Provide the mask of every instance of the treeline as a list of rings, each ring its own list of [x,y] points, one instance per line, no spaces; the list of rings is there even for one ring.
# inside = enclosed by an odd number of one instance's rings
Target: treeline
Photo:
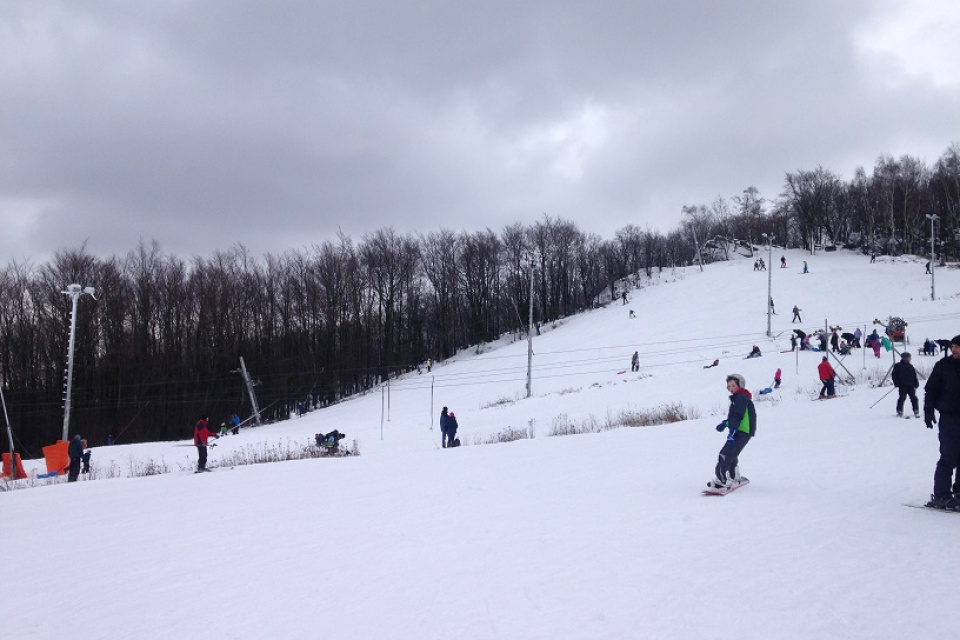
[[[164,253],[156,243],[142,244],[123,257],[96,258],[83,248],[59,251],[47,264],[11,263],[0,272],[0,375],[19,445],[31,456],[61,436],[70,299],[62,293],[70,283],[97,287],[97,298],[81,297],[78,305],[71,429],[98,446],[111,434],[121,443],[190,437],[197,414],[209,412],[215,426],[235,411],[246,417],[251,410],[239,370],[241,356],[258,384],[256,393],[266,419],[284,418],[299,404],[322,406],[373,388],[389,376],[414,369],[428,359],[443,360],[463,348],[526,329],[532,268],[535,325],[552,321],[610,300],[624,278],[650,277],[654,270],[693,263],[701,246],[703,260],[723,259],[731,246],[751,251],[771,234],[778,246],[813,248],[818,243],[843,245],[883,253],[923,253],[929,241],[928,213],[938,214],[937,247],[945,257],[957,258],[960,199],[960,147],[953,145],[931,169],[913,158],[880,158],[870,177],[860,168],[849,183],[822,168],[786,174],[783,194],[769,203],[752,187],[732,199],[685,207],[679,228],[666,234],[627,225],[608,240],[579,230],[573,222],[547,216],[531,225],[514,224],[500,231],[440,231],[415,237],[384,228],[355,241],[344,236],[306,249],[257,258],[242,246],[189,260]]]

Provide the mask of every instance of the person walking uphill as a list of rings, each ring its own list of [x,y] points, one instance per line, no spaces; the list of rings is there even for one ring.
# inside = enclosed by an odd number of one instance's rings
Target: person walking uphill
[[[897,417],[903,417],[903,409],[906,397],[910,398],[915,418],[920,418],[919,405],[915,390],[919,387],[919,383],[916,371],[911,362],[911,354],[906,352],[901,355],[901,361],[894,365],[892,372],[892,381],[895,387],[898,389],[899,395],[896,407]]]
[[[78,433],[70,442],[68,446],[69,465],[68,472],[68,482],[74,482],[78,480],[81,468],[81,461],[83,454],[83,444],[81,436]]]
[[[731,374],[726,377],[727,390],[731,393],[727,419],[716,426],[717,431],[729,430],[726,441],[720,451],[715,469],[715,477],[707,483],[709,492],[726,493],[750,481],[740,475],[738,463],[739,456],[746,445],[756,432],[756,412],[751,393],[745,387],[745,378],[739,374]]]
[[[198,462],[197,473],[207,471],[206,466],[208,441],[210,437],[217,438],[219,437],[208,429],[208,416],[203,414],[195,425],[194,438],[194,444],[198,450]]]
[[[939,425],[940,456],[935,469],[933,494],[927,506],[936,508],[960,511],[960,482],[952,484],[954,471],[960,466],[960,335],[956,335],[950,342],[950,354],[936,363],[925,385],[924,416],[926,427],[931,429],[936,422],[935,411],[940,412]]]

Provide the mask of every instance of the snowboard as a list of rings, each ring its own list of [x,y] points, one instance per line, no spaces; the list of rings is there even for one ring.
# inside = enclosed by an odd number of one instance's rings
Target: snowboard
[[[926,506],[926,503],[920,502],[912,502],[910,503],[901,503],[906,507],[928,510],[929,511],[940,512],[950,514],[960,515],[960,511],[954,511],[945,509],[941,509],[934,507],[930,507]]]
[[[723,496],[733,492],[749,484],[750,483],[749,479],[742,476],[740,482],[727,490],[720,490],[706,489],[702,491],[702,495],[709,496]]]

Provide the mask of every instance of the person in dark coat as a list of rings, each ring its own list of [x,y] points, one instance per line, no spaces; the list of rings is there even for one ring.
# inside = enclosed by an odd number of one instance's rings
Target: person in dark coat
[[[81,436],[78,433],[70,442],[68,446],[69,465],[68,472],[68,482],[74,482],[78,480],[81,468],[81,462],[83,454],[83,445]]]
[[[219,437],[208,429],[208,416],[203,414],[195,425],[194,440],[194,444],[198,450],[198,472],[206,471],[207,453],[208,441],[210,437],[217,438]]]
[[[954,473],[960,465],[960,335],[956,335],[950,342],[950,354],[936,363],[925,385],[924,416],[926,427],[932,429],[937,420],[934,412],[939,411],[939,430],[940,456],[935,469],[933,494],[927,506],[960,511],[960,501],[956,496],[960,495],[960,483],[952,481]]]
[[[801,315],[800,317],[801,310],[796,304],[793,308],[793,316],[792,323],[797,322],[802,322]]]
[[[452,422],[450,414],[448,412],[448,407],[444,406],[441,412],[440,419],[439,419],[442,438],[442,447],[445,448],[449,445],[452,446],[455,432],[455,426],[452,435],[450,431]]]
[[[728,434],[725,442],[719,453],[714,478],[707,483],[708,489],[715,491],[726,491],[737,487],[743,480],[739,471],[738,461],[743,449],[756,432],[756,412],[751,393],[745,387],[745,378],[739,374],[731,374],[726,377],[727,389],[731,395],[727,419],[717,425],[716,430],[720,432],[727,430]]]
[[[919,418],[919,403],[915,391],[919,387],[919,383],[916,371],[914,367],[911,363],[911,354],[906,352],[901,355],[901,360],[892,368],[892,382],[899,392],[899,396],[896,406],[897,416],[902,417],[903,413],[903,409],[906,397],[910,398],[915,418]]]

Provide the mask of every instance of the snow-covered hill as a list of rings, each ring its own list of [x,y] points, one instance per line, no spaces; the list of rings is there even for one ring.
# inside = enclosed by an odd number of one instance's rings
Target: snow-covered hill
[[[955,625],[947,603],[958,582],[952,562],[960,517],[901,507],[930,493],[938,439],[918,421],[893,418],[894,396],[872,387],[893,361],[857,351],[843,362],[860,381],[836,400],[816,403],[818,353],[785,353],[790,329],[842,325],[846,331],[892,315],[906,318],[913,353],[924,338],[948,338],[960,332],[960,270],[938,270],[935,303],[920,259],[869,259],[849,253],[808,255],[785,251],[790,269],[773,268],[774,340],[765,337],[767,276],[744,260],[657,274],[623,306],[620,302],[559,322],[534,340],[533,398],[525,398],[527,341],[489,345],[396,381],[385,389],[297,419],[224,438],[211,453],[211,464],[242,448],[306,445],[316,433],[338,428],[360,444],[361,456],[222,468],[210,474],[192,474],[196,451],[182,442],[96,448],[93,464],[123,471],[158,462],[173,472],[156,476],[54,484],[2,493],[7,587],[0,602],[1,637],[49,638],[76,633],[92,638],[415,638],[951,638]],[[726,410],[725,374],[739,371],[753,391],[771,384],[775,369],[783,369],[783,389],[758,398],[758,434],[740,459],[752,485],[724,499],[700,496],[724,437],[712,429]],[[547,435],[557,423],[602,424],[669,404],[680,404],[695,420],[563,437]],[[435,418],[444,404],[457,413],[464,447],[441,451]],[[508,427],[535,437],[505,444],[480,445]],[[803,308],[804,324],[791,324],[789,308]],[[762,359],[742,360],[754,343],[764,351]],[[632,352],[640,351],[641,371],[629,371]],[[916,356],[918,370],[927,372],[935,360]]]

